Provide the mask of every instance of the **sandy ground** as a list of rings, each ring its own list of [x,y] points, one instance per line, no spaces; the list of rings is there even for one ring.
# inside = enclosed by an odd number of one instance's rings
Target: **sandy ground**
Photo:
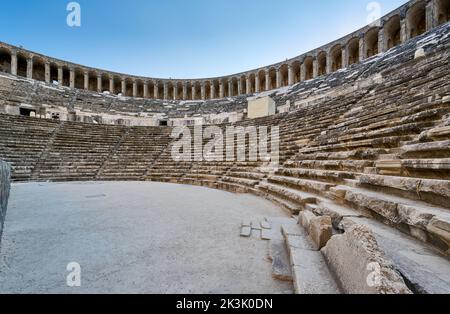
[[[284,212],[269,202],[251,195],[242,195],[198,187],[145,182],[125,182],[101,183],[45,183],[13,184],[0,253],[0,292],[7,293],[292,293],[292,285],[272,279],[270,263],[267,258],[268,243],[255,238],[247,239],[238,237],[242,220],[261,220],[265,217],[287,216]],[[68,287],[66,278],[70,273],[66,268],[70,262],[77,262],[81,268],[81,287]]]

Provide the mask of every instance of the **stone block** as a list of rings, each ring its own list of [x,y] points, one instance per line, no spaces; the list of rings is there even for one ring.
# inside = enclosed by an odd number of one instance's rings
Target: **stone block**
[[[332,222],[331,217],[327,216],[319,216],[321,217],[316,217],[311,220],[309,225],[308,232],[312,240],[318,249],[320,249],[324,247],[332,236]]]

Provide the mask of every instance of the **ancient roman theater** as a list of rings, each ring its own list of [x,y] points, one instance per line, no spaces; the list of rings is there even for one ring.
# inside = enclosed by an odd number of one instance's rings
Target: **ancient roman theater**
[[[375,22],[340,39],[286,61],[230,76],[198,79],[168,79],[132,76],[71,63],[0,42],[0,293],[174,293],[431,294],[450,293],[450,0],[412,0]],[[195,155],[209,143],[226,142],[244,154],[245,158],[226,158],[226,152],[217,150],[213,159]],[[180,138],[177,129],[192,134],[186,159],[173,157]],[[276,164],[269,158],[251,158],[267,139],[269,152],[277,152]],[[256,131],[219,140],[217,134],[230,128]],[[79,268],[82,285],[70,286],[68,275]],[[198,140],[194,130],[203,131]]]

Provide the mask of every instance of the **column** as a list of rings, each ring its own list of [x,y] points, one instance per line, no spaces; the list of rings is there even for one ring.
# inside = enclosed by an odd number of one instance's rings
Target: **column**
[[[258,93],[260,92],[260,84],[259,73],[257,73],[255,77],[255,92]]]
[[[316,56],[313,61],[313,78],[317,78],[318,76],[318,70],[319,66],[318,65],[318,60]]]
[[[17,52],[15,51],[13,51],[11,55],[11,73],[12,75],[16,75],[17,77]]]
[[[163,99],[166,100],[168,99],[168,82],[164,82],[163,84],[163,88],[164,92]]]
[[[400,22],[401,29],[400,32],[400,41],[403,43],[410,39],[410,31],[408,23],[406,18],[402,18]]]
[[[349,64],[349,60],[348,45],[346,45],[342,48],[341,55],[341,59],[342,68],[347,68]]]
[[[292,64],[289,64],[288,67],[288,82],[289,86],[293,85],[294,83],[294,77],[293,68]]]
[[[121,83],[121,90],[122,96],[126,96],[126,79],[124,78],[122,78]]]
[[[45,62],[45,81],[46,83],[50,83],[50,64],[49,62]]]
[[[173,86],[173,100],[177,100],[178,96],[178,91],[177,84],[175,81],[175,84]]]
[[[302,81],[302,82],[306,80],[306,66],[305,62],[303,62],[300,67],[300,81]]]
[[[224,98],[224,90],[223,81],[220,81],[219,84],[219,88],[220,98]]]
[[[114,79],[115,78],[111,77],[109,79],[109,88],[110,94],[114,94],[115,92],[114,83]]]
[[[233,93],[233,83],[231,78],[228,82],[228,97],[232,97]]]
[[[84,89],[87,90],[89,89],[89,74],[86,70],[84,73]]]
[[[33,61],[32,57],[31,57],[27,59],[27,78],[32,79],[33,77]]]
[[[243,94],[242,91],[242,81],[240,77],[237,82],[237,86],[238,90],[237,92],[238,96],[242,95]]]
[[[211,82],[210,88],[211,98],[211,99],[215,99],[216,98],[215,93],[216,95],[215,86],[214,82]]]
[[[250,79],[248,76],[246,79],[246,94],[251,94],[251,84]]]
[[[270,80],[269,71],[266,71],[265,75],[265,79],[266,83],[265,81],[266,89],[265,87],[266,91],[267,91],[271,89],[270,82],[271,84]]]
[[[206,100],[206,91],[205,82],[202,82],[201,85],[201,94],[202,100]]]
[[[426,6],[426,31],[428,31],[436,27],[438,23],[438,21],[436,15],[436,6],[435,1],[430,1]]]
[[[144,97],[145,99],[149,98],[148,87],[148,82],[146,81],[144,81],[143,86],[144,92],[143,90]]]
[[[58,82],[60,86],[63,86],[64,82],[63,77],[63,70],[62,66],[58,66]]]
[[[103,86],[102,81],[102,76],[103,75],[99,74],[97,76],[97,92],[102,93]]]
[[[276,88],[281,88],[281,75],[279,67],[276,71]]]
[[[332,57],[331,50],[328,50],[326,54],[326,74],[330,74],[332,71]]]
[[[133,79],[133,97],[135,97],[135,99],[138,95],[138,88],[136,79]]]
[[[196,94],[195,96],[196,92],[195,83],[192,83],[191,89],[192,97],[191,96],[192,100],[195,100],[196,96]]]
[[[159,82],[154,82],[154,97],[155,99],[159,99]]]
[[[187,100],[188,94],[187,86],[187,82],[184,82],[183,85],[183,100]]]
[[[361,34],[359,40],[359,62],[363,61],[366,57],[366,53],[364,36],[365,35]]]
[[[378,53],[384,53],[385,51],[384,28],[384,26],[382,26],[381,28],[380,26],[378,37]]]
[[[70,88],[75,88],[75,71],[72,67],[70,70],[70,80],[69,84]]]

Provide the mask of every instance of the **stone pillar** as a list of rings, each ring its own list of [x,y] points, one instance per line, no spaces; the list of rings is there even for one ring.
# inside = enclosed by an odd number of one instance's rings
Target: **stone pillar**
[[[115,92],[114,83],[114,79],[115,78],[111,77],[109,79],[109,88],[110,94],[114,94]]]
[[[404,19],[401,19],[400,24],[401,28],[400,33],[400,41],[403,43],[410,39],[410,31],[406,18],[402,18]]]
[[[99,74],[97,76],[97,92],[102,93],[103,91],[102,76],[103,75]]]
[[[276,71],[276,86],[277,90],[279,88],[281,88],[281,72],[279,68]]]
[[[164,82],[163,84],[163,88],[164,92],[163,99],[166,100],[168,99],[168,82]]]
[[[11,74],[17,76],[17,67],[18,61],[17,56],[17,52],[13,51],[11,57]]]
[[[255,77],[255,92],[258,93],[260,92],[260,85],[259,72]]]
[[[32,58],[28,58],[27,61],[27,78],[32,79],[33,77],[33,60]]]
[[[233,84],[231,78],[228,82],[228,97],[232,97],[233,93]]]
[[[359,38],[359,62],[363,61],[366,57],[366,53],[365,44],[364,36],[362,33]]]
[[[135,97],[135,99],[138,95],[138,89],[137,82],[134,78],[133,80],[133,97]]]
[[[63,77],[63,70],[62,66],[58,66],[58,82],[60,86],[63,86],[64,82]]]
[[[173,100],[177,100],[178,96],[178,89],[177,82],[174,86],[173,84]]]
[[[215,97],[216,90],[215,92],[215,87],[214,82],[211,82],[210,89],[210,97],[211,99],[215,99],[216,95]]]
[[[187,90],[187,82],[183,82],[183,100],[187,100],[188,91]]]
[[[267,91],[271,89],[270,84],[270,78],[269,71],[266,71],[265,77],[266,89],[265,87],[266,91]]]
[[[384,53],[385,51],[385,44],[384,27],[380,27],[378,35],[378,53]]]
[[[223,81],[220,81],[219,84],[220,94],[220,98],[224,98],[225,97],[224,94],[224,90]]]
[[[241,95],[243,94],[242,91],[242,82],[241,77],[239,80],[238,78],[237,84],[238,89],[237,93],[239,97]]]
[[[318,76],[318,71],[319,69],[318,60],[316,56],[313,61],[313,78],[317,78]]]
[[[205,82],[202,82],[201,85],[201,96],[202,100],[206,100],[206,89]]]
[[[192,83],[191,89],[192,97],[191,96],[192,100],[195,100],[196,92],[195,83]]]
[[[69,84],[70,88],[75,88],[75,71],[72,67],[69,71],[70,71],[70,80]]]
[[[427,3],[426,8],[426,31],[428,31],[438,26],[438,22],[436,14],[436,4],[434,0]]]
[[[89,74],[86,70],[86,72],[84,72],[84,89],[87,90],[89,89]]]
[[[159,99],[159,82],[154,82],[154,97],[155,99]]]
[[[342,49],[341,56],[342,62],[341,60],[342,68],[347,68],[349,65],[349,54],[348,45],[345,45]]]
[[[45,64],[45,81],[46,83],[50,83],[51,76],[50,73],[50,64],[51,63],[47,62]]]
[[[288,82],[289,86],[293,85],[294,83],[294,77],[293,68],[292,64],[289,64],[288,67]]]
[[[143,86],[143,95],[145,99],[149,98],[148,87],[148,82],[146,81],[144,81]]]
[[[122,78],[121,83],[121,90],[122,96],[126,96],[126,79],[124,78]]]
[[[331,50],[328,50],[326,54],[326,74],[328,74],[332,73],[332,57]]]
[[[300,70],[300,79],[302,82],[306,80],[306,65],[304,61],[301,65]]]
[[[246,94],[251,94],[251,84],[250,79],[248,76],[246,79]]]

